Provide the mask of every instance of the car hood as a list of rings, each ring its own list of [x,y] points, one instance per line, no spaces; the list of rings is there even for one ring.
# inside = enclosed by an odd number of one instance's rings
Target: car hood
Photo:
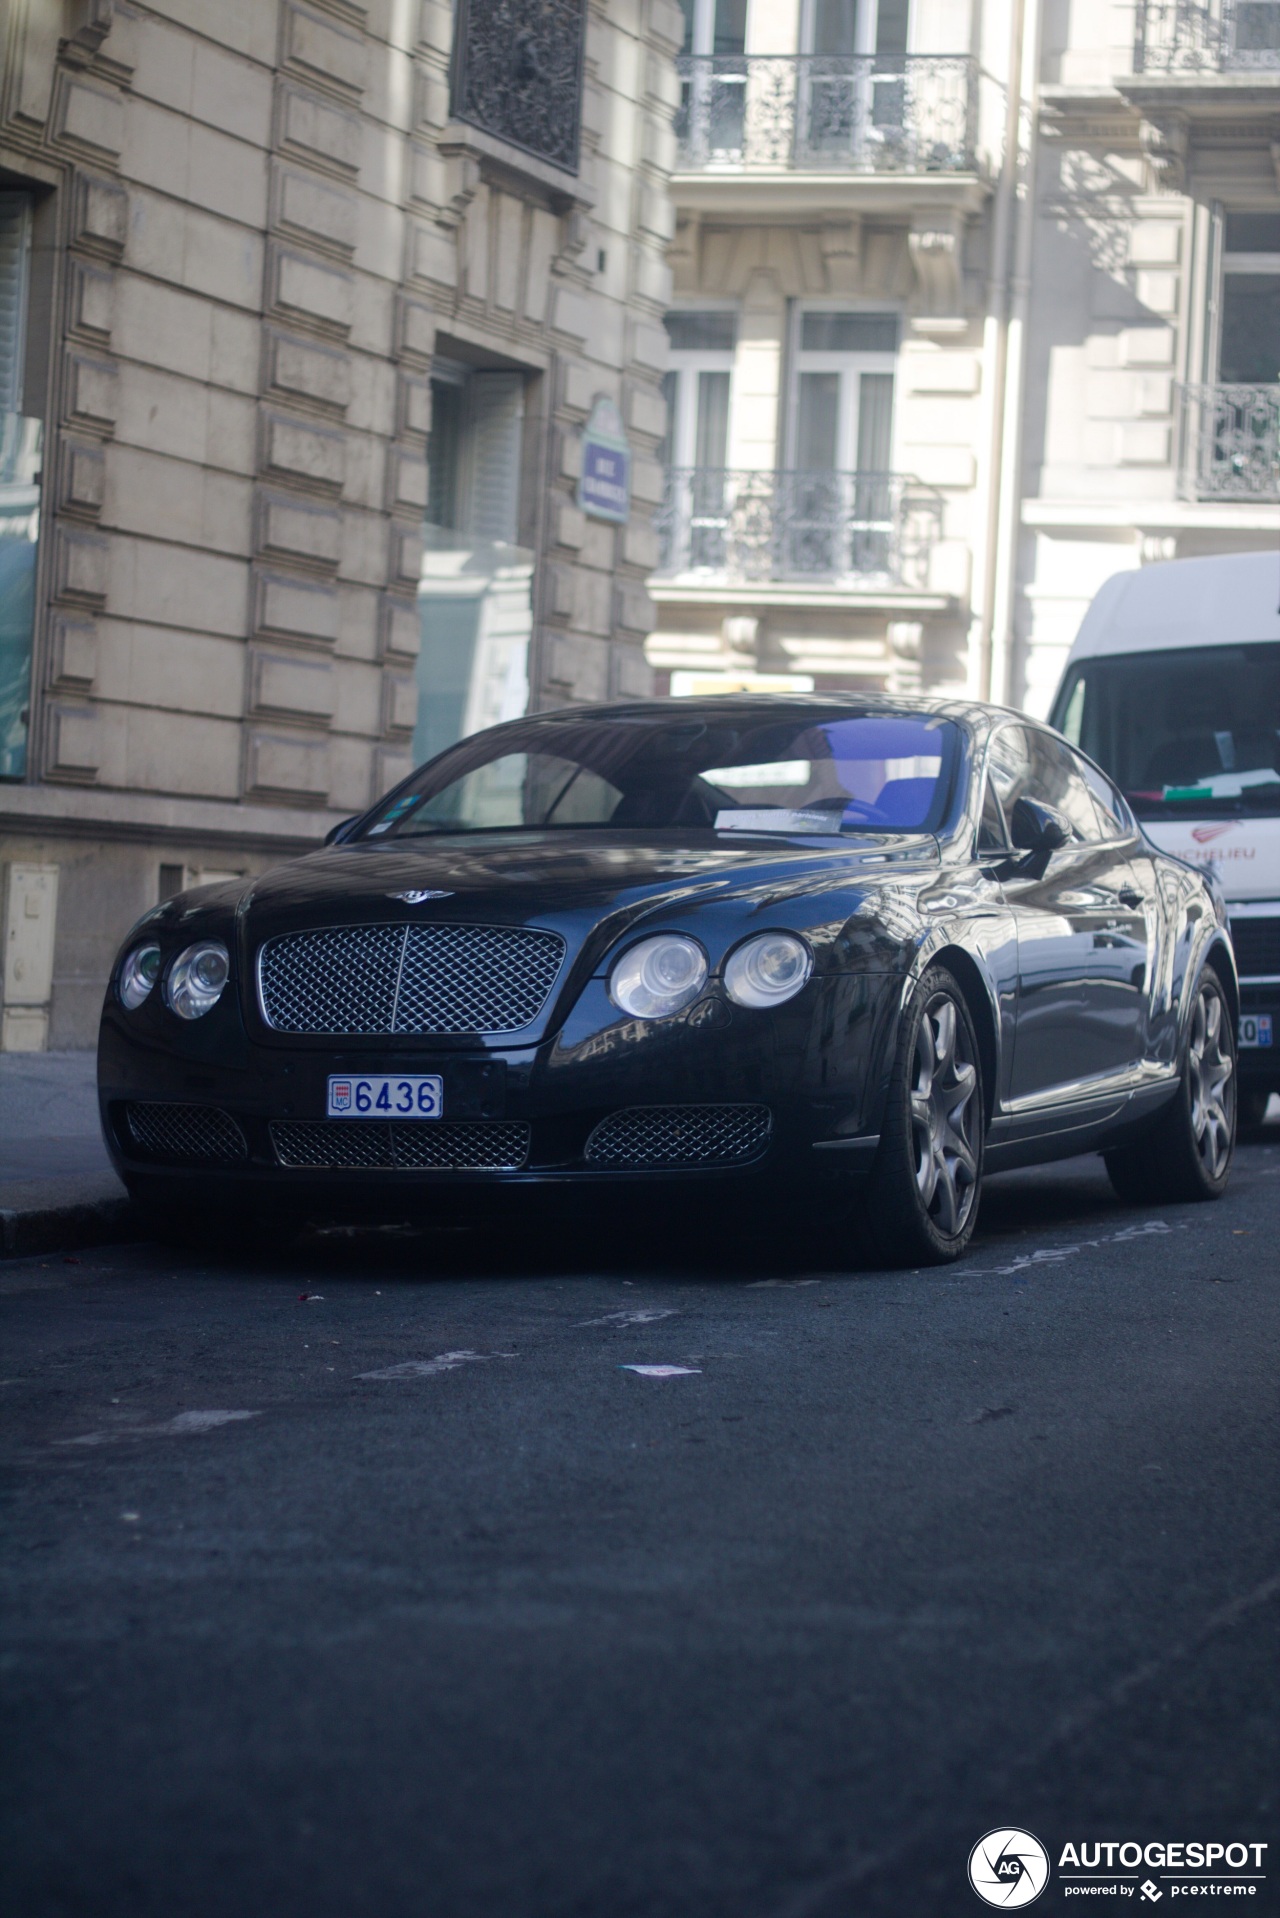
[[[261,1025],[251,986],[258,951],[271,939],[312,928],[394,922],[538,927],[558,932],[565,941],[565,961],[540,1018],[521,1035],[521,1043],[535,1044],[558,1025],[587,979],[607,965],[620,940],[652,928],[690,929],[702,940],[712,963],[750,927],[786,926],[809,936],[818,970],[845,970],[844,929],[871,893],[935,875],[941,857],[932,836],[903,834],[850,841],[765,840],[730,843],[714,833],[620,835],[561,831],[441,838],[399,846],[362,843],[323,849],[266,873],[238,891],[201,899],[204,909],[236,909],[247,1017],[260,1038],[274,1037]]]
[[[443,836],[410,845],[354,844],[323,849],[265,873],[239,894],[238,909],[259,936],[296,927],[401,919],[554,925],[565,919],[629,917],[663,903],[684,905],[737,896],[792,898],[802,891],[875,881],[908,865],[937,866],[937,842],[928,834],[875,835],[856,840],[736,839],[711,833],[611,835],[605,844],[597,831]]]

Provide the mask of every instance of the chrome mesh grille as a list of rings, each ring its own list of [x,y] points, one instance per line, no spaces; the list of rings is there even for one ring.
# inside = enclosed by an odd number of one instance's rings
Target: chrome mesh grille
[[[585,1156],[588,1165],[614,1169],[638,1169],[703,1166],[740,1162],[760,1156],[769,1142],[772,1120],[769,1108],[758,1105],[695,1105],[629,1108],[611,1115],[596,1126],[586,1143]]]
[[[261,1001],[266,1023],[279,1032],[315,1035],[444,1034],[515,1032],[529,1026],[544,1007],[564,958],[566,944],[558,934],[540,929],[452,925],[409,926],[374,925],[365,927],[339,927],[281,936],[265,943],[258,958]]]
[[[139,1153],[153,1159],[176,1164],[231,1163],[242,1161],[247,1155],[246,1142],[237,1122],[224,1112],[214,1107],[131,1101],[124,1110],[129,1139]]]
[[[525,1122],[507,1121],[449,1123],[315,1120],[274,1122],[269,1129],[278,1163],[291,1167],[359,1169],[519,1170],[528,1161],[531,1128]]]

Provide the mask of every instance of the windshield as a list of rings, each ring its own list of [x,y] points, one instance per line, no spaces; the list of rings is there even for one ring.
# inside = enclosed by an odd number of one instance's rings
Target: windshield
[[[1172,650],[1087,659],[1072,667],[1054,705],[1053,724],[1116,779],[1140,819],[1176,818],[1191,815],[1280,814],[1280,644],[1259,644]]]
[[[640,715],[536,719],[473,736],[422,768],[411,783],[378,807],[355,837],[373,838],[531,829],[642,829],[701,828],[727,833],[837,834],[933,829],[945,808],[960,737],[954,724],[928,715],[807,711],[800,715],[706,718],[668,708]]]

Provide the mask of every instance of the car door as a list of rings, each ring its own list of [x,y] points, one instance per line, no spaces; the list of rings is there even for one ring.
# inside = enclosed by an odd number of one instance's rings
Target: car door
[[[1135,1067],[1143,1052],[1147,938],[1142,896],[1123,845],[1107,840],[1081,762],[1065,743],[1036,727],[1010,723],[995,733],[989,750],[989,775],[1008,819],[1023,796],[1054,808],[1070,835],[1067,844],[1052,853],[1013,856],[1001,870],[1001,887],[1014,916],[1018,938],[1018,1011],[1009,1096],[1013,1104],[1079,1088],[1083,1094],[1120,1081]]]

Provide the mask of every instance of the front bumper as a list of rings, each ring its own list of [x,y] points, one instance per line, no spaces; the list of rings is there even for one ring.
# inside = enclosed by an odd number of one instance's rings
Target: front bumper
[[[393,1219],[438,1213],[447,1195],[455,1209],[482,1208],[496,1187],[563,1191],[705,1182],[753,1189],[760,1181],[826,1185],[866,1170],[877,1142],[878,1096],[901,985],[890,976],[819,980],[791,1006],[765,1014],[744,1013],[711,994],[681,1019],[643,1024],[621,1019],[593,980],[561,1031],[535,1047],[432,1047],[423,1041],[264,1043],[247,1033],[233,1002],[184,1030],[171,1016],[137,1020],[111,1001],[104,1012],[99,1047],[99,1092],[104,1133],[117,1169],[135,1191],[202,1191],[311,1217]],[[341,1073],[439,1073],[444,1081],[444,1119],[412,1122],[413,1133],[393,1136],[386,1122],[325,1119],[328,1078]],[[130,1110],[142,1106],[221,1114],[225,1150],[166,1150],[164,1128],[139,1127]],[[632,1164],[594,1158],[606,1122],[638,1111],[650,1117],[631,1132],[661,1135],[659,1160]],[[715,1142],[731,1136],[733,1151],[698,1149],[689,1163],[672,1162],[671,1125],[655,1126],[653,1115],[672,1112],[729,1114],[709,1125]],[[437,1125],[453,1129],[463,1163],[402,1163],[445,1136],[422,1137]],[[342,1129],[344,1150],[381,1163],[311,1164],[331,1127]],[[691,1120],[684,1133],[696,1143],[707,1132]],[[221,1018],[224,1044],[214,1044],[213,1018]]]

